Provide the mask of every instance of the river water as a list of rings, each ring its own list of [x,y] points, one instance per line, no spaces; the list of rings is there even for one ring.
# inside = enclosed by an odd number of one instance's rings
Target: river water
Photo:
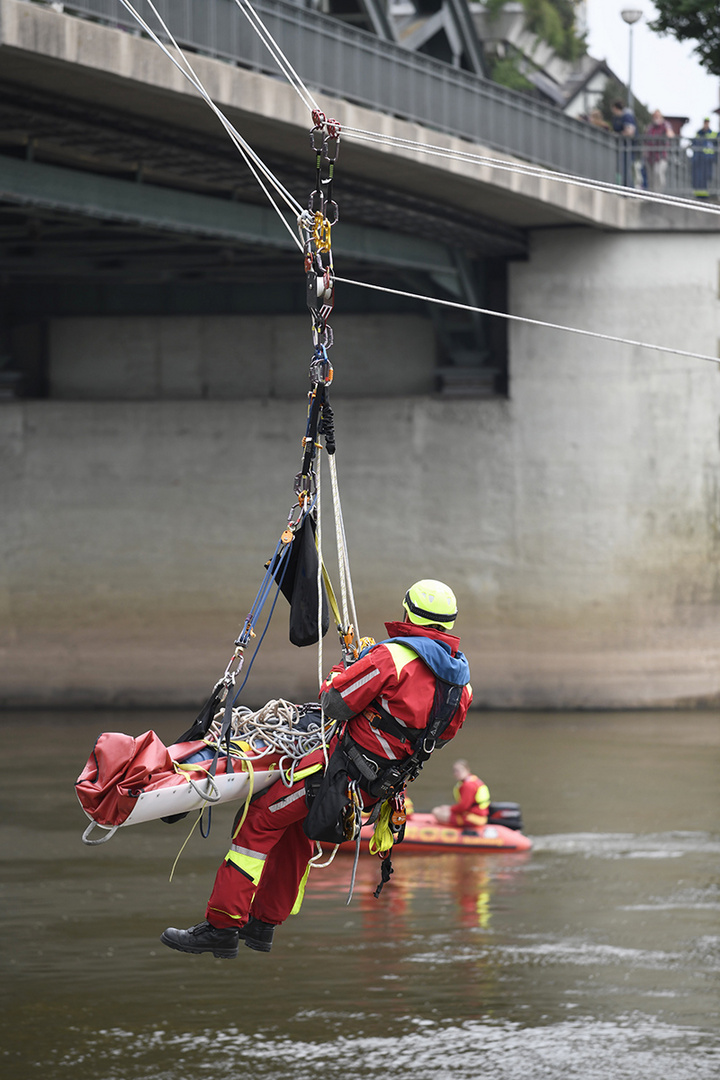
[[[440,856],[395,855],[396,872],[377,901],[371,895],[379,879],[378,859],[362,857],[353,902],[345,904],[352,859],[340,855],[329,869],[312,871],[303,911],[278,930],[271,955],[242,948],[234,962],[171,952],[158,942],[165,925],[188,926],[200,919],[236,806],[217,807],[208,840],[193,833],[170,884],[169,872],[188,831],[188,820],[170,827],[159,821],[120,830],[104,847],[88,848],[79,839],[86,823],[72,787],[102,729],[138,734],[152,727],[169,743],[187,726],[187,713],[4,713],[0,725],[8,752],[2,786],[1,836],[3,925],[0,1075],[6,1080],[203,1080],[229,1080],[246,1074],[261,1080],[387,1080],[442,1080],[574,1078],[578,1080],[709,1080],[720,1075],[720,715],[713,713],[562,714],[472,714],[454,745],[432,760],[411,791],[419,810],[449,799],[452,759],[464,755],[489,785],[494,799],[519,801],[535,848],[527,855],[453,853]]]

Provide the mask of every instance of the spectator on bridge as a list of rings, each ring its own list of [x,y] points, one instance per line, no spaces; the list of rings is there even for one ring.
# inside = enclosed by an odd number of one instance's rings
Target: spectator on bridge
[[[619,166],[620,182],[626,187],[642,186],[635,182],[641,178],[635,176],[634,164],[640,165],[639,159],[636,163],[637,153],[636,149],[637,123],[634,113],[618,99],[613,102],[611,106],[613,131],[618,135],[620,144],[619,149]]]
[[[661,192],[666,189],[667,177],[669,140],[675,137],[673,129],[660,110],[656,109],[652,115],[652,122],[647,128],[644,135],[644,160],[647,171],[648,187],[651,191]]]
[[[710,119],[706,117],[701,128],[697,131],[692,144],[693,151],[692,164],[692,181],[695,198],[708,198],[710,194],[710,189],[718,151],[718,133],[711,130]]]
[[[594,126],[606,131],[611,131],[610,124],[605,119],[600,108],[595,108],[591,110],[588,120]]]

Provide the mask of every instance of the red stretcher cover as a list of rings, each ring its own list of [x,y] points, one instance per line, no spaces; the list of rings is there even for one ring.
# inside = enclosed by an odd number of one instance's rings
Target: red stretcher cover
[[[122,825],[130,817],[141,796],[163,789],[189,785],[188,775],[201,784],[211,760],[190,772],[175,767],[181,763],[203,751],[208,752],[208,745],[202,741],[179,743],[166,747],[156,733],[151,730],[137,737],[115,732],[107,732],[100,735],[86,764],[76,783],[77,796],[84,811],[97,825],[109,827]],[[276,768],[277,754],[268,754],[257,758],[257,768],[264,770]],[[228,758],[220,755],[216,765],[215,776],[220,777],[226,775]],[[234,773],[243,772],[243,761],[232,758]]]

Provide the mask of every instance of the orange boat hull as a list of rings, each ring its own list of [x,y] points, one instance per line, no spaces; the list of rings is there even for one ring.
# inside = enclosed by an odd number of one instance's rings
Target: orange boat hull
[[[404,854],[416,853],[420,854],[453,851],[480,851],[525,852],[531,849],[532,841],[521,832],[499,825],[488,825],[476,830],[464,830],[439,824],[431,813],[414,813],[408,816],[404,838],[398,850]],[[375,826],[364,826],[361,832],[362,847],[366,850]],[[341,850],[354,850],[354,844],[343,844]]]

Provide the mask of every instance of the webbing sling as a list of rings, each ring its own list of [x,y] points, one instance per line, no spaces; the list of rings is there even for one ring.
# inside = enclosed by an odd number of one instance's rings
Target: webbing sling
[[[414,746],[413,752],[401,762],[390,762],[384,767],[366,756],[363,751],[346,732],[342,742],[342,748],[349,761],[355,765],[366,781],[366,790],[372,797],[383,799],[398,793],[410,782],[415,779],[434,750],[439,738],[449,725],[456,713],[461,701],[464,684],[450,683],[438,678],[429,722],[414,740],[404,735]]]

